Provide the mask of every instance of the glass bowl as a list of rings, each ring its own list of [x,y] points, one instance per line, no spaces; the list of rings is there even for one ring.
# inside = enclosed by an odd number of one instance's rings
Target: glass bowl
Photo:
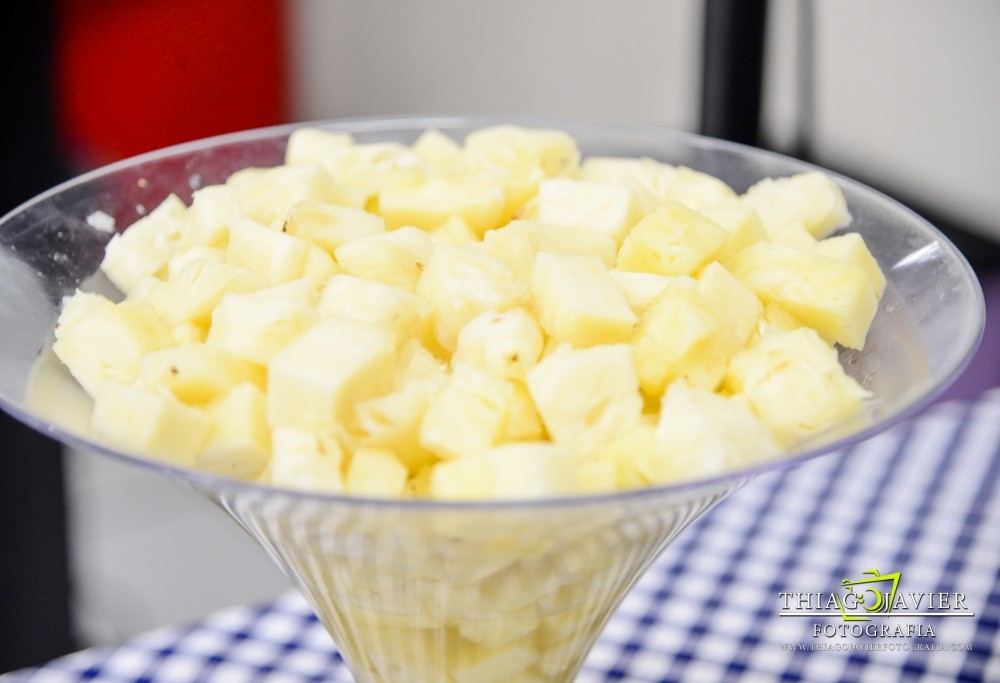
[[[104,445],[89,432],[89,400],[51,352],[52,331],[62,298],[81,286],[108,292],[110,285],[97,272],[107,240],[173,192],[187,202],[198,187],[221,182],[239,168],[280,165],[289,133],[304,124],[351,133],[358,142],[411,142],[430,127],[459,139],[472,130],[500,123],[562,129],[576,138],[584,155],[643,156],[717,175],[740,193],[757,180],[817,169],[807,163],[753,148],[659,128],[550,118],[445,116],[337,120],[253,130],[184,144],[107,166],[53,188],[0,218],[0,405],[17,419],[62,442],[179,478],[218,504],[258,541],[310,601],[358,681],[453,681],[457,683],[572,680],[608,617],[638,578],[673,538],[724,496],[763,471],[789,467],[872,436],[926,406],[956,378],[978,346],[984,323],[983,291],[965,259],[942,234],[916,214],[880,193],[834,173],[854,220],[847,229],[861,233],[889,281],[863,351],[841,353],[845,368],[877,397],[870,415],[773,460],[711,478],[619,493],[527,501],[468,503],[376,499],[307,493],[244,482],[153,461]]]

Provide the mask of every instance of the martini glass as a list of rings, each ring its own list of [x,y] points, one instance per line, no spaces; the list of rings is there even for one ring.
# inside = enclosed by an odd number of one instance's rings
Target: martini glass
[[[51,353],[52,330],[62,297],[80,287],[115,293],[98,269],[107,240],[172,193],[187,201],[198,187],[221,182],[241,167],[280,165],[292,125],[237,133],[177,146],[110,165],[53,188],[0,218],[0,405],[17,419],[69,445],[93,451],[182,480],[213,501],[253,537],[302,592],[332,636],[357,681],[488,683],[495,681],[571,681],[614,608],[672,539],[722,498],[762,472],[787,467],[869,437],[921,409],[962,371],[980,341],[985,318],[982,291],[966,260],[940,232],[900,203],[835,173],[854,219],[848,229],[861,233],[889,280],[863,352],[842,351],[845,369],[878,397],[869,413],[775,459],[712,478],[626,492],[528,501],[451,503],[419,500],[392,500],[306,493],[234,480],[152,461],[104,444],[89,431],[90,401]],[[351,133],[358,142],[413,142],[422,131],[432,127],[459,139],[474,129],[501,123],[562,129],[575,137],[585,155],[644,156],[718,175],[740,193],[757,180],[816,169],[812,165],[757,149],[659,128],[543,118],[462,116],[338,120],[308,124]]]

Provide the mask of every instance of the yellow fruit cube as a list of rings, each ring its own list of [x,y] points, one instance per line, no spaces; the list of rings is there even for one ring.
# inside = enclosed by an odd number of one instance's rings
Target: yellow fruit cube
[[[229,223],[233,216],[239,215],[241,211],[238,196],[232,187],[225,185],[208,185],[193,192],[191,205],[188,210],[188,228],[182,241],[188,245],[200,245],[224,247],[228,240]]]
[[[668,201],[675,201],[696,210],[706,207],[722,206],[737,201],[737,194],[724,181],[711,175],[683,166],[678,166],[671,178],[664,199]]]
[[[646,311],[641,318],[631,342],[635,350],[635,359],[639,380],[643,391],[652,396],[660,396],[668,384],[682,376],[695,386],[710,390],[715,388],[722,379],[728,358],[742,347],[732,328],[732,323],[724,317],[696,291],[682,287],[668,287]]]
[[[655,212],[642,219],[629,233],[619,250],[617,266],[619,270],[657,273],[670,276],[694,275],[706,264],[712,260],[729,238],[729,233],[699,213],[677,202],[669,202]]]
[[[412,150],[418,155],[423,163],[431,168],[443,170],[456,170],[463,164],[463,146],[447,135],[436,129],[428,129],[421,134],[412,146]]]
[[[516,307],[504,312],[487,311],[472,319],[459,333],[452,362],[469,364],[506,379],[524,381],[527,372],[539,359],[544,343],[544,335],[534,316],[522,307]]]
[[[342,468],[344,453],[338,439],[332,429],[302,430],[287,428],[273,429],[272,438],[272,450],[267,477],[270,484],[296,489],[336,493],[344,490]]]
[[[513,391],[500,442],[533,441],[545,439],[545,428],[532,398],[525,384],[520,381],[510,381]]]
[[[390,451],[383,449],[367,449],[357,451],[352,455],[346,476],[346,491],[354,495],[367,496],[399,497],[405,489],[409,472],[406,466]]]
[[[762,336],[756,345],[735,355],[730,362],[724,379],[727,391],[745,396],[756,414],[770,424],[782,445],[792,445],[817,434],[859,413],[870,394],[845,372],[839,361],[836,350],[823,341],[814,330],[804,327],[787,333],[774,330]]]
[[[886,287],[886,278],[877,261],[871,253],[860,234],[856,233],[847,233],[833,237],[829,237],[815,244],[812,252],[858,265],[866,271],[870,279],[877,298],[881,299]]]
[[[807,325],[817,330],[827,341],[858,349],[862,348],[869,327],[878,308],[878,300],[869,273],[858,265],[812,252],[761,242],[746,249],[731,260],[729,271],[759,296],[763,302],[780,304]]]
[[[431,230],[443,224],[453,216],[460,216],[476,234],[482,235],[485,231],[499,226],[505,204],[504,176],[488,172],[427,172],[411,168],[396,171],[389,175],[380,190],[378,198],[380,212],[390,229],[405,226],[414,226],[426,230]]]
[[[307,165],[279,166],[271,168],[249,168],[238,171],[227,178],[226,185],[232,187],[237,196],[243,215],[251,220],[273,229],[279,229],[289,209],[295,204],[304,200],[316,200],[333,204],[342,203],[343,192],[328,172],[318,164]]]
[[[728,239],[716,253],[713,258],[723,265],[728,265],[729,261],[739,252],[755,243],[767,240],[768,236],[756,211],[748,206],[727,204],[723,206],[699,208],[700,213],[730,233]]]
[[[820,238],[832,231],[849,223],[850,217],[843,194],[832,178],[821,172],[806,172],[782,178],[768,178],[755,183],[740,198],[741,202],[757,211],[767,231],[772,233],[797,220],[815,237]]]
[[[402,144],[385,142],[387,143],[364,143],[347,146],[329,147],[322,155],[320,163],[337,182],[361,191],[369,200],[376,196],[388,176],[397,169],[418,166],[421,158],[410,148]]]
[[[428,233],[431,237],[435,244],[460,245],[464,245],[476,243],[480,240],[480,235],[471,229],[466,221],[460,215],[453,215],[442,224]]]
[[[446,500],[538,498],[570,494],[579,490],[575,456],[568,448],[547,442],[522,442],[506,444],[435,465],[431,475],[430,493],[432,497]]]
[[[631,347],[625,343],[576,349],[563,344],[528,372],[527,387],[549,435],[554,442],[567,446],[579,457],[592,452],[617,433],[632,429],[639,422],[643,405]]]
[[[204,260],[219,262],[224,262],[226,251],[224,247],[198,245],[178,251],[170,260],[166,269],[166,279],[175,278],[184,267],[193,261]],[[132,293],[142,289],[149,279],[142,282]],[[148,289],[135,298],[141,298],[148,295]],[[157,278],[151,278],[154,282]]]
[[[633,271],[625,271],[614,269],[609,272],[624,295],[630,307],[637,316],[641,316],[668,286],[678,286],[692,288],[696,288],[696,281],[688,276],[668,276],[652,273]]]
[[[627,185],[606,184],[562,178],[552,178],[540,182],[537,198],[537,219],[544,223],[566,226],[611,237],[620,244],[641,215],[635,191]]]
[[[223,396],[238,384],[249,383],[261,389],[265,384],[265,373],[263,367],[215,346],[197,343],[188,343],[182,345],[149,352],[142,357],[137,383],[152,389],[158,387],[165,388],[184,403],[196,405],[209,403]]]
[[[584,160],[579,175],[580,180],[604,183],[629,185],[635,189],[643,214],[650,213],[669,198],[668,192],[676,172],[674,166],[648,158],[605,157],[591,156]]]
[[[745,345],[758,326],[765,309],[757,296],[737,279],[723,266],[715,261],[706,266],[699,275],[696,288],[698,292],[713,309],[732,324],[732,328],[741,345]]]
[[[357,319],[392,330],[400,343],[420,335],[424,326],[427,304],[413,293],[388,285],[343,274],[331,277],[322,293],[318,308],[320,316],[341,316]]]
[[[517,304],[523,291],[508,268],[491,255],[470,246],[456,246],[440,245],[435,247],[417,284],[416,293],[431,305],[430,321],[435,339],[447,350],[454,350],[460,330],[476,316],[487,311],[503,311]]]
[[[794,221],[774,230],[770,235],[770,240],[775,243],[794,248],[804,250],[809,250],[814,248],[819,243],[816,239],[800,221]]]
[[[617,242],[609,236],[560,225],[552,225],[530,220],[514,220],[502,228],[487,232],[483,240],[485,251],[499,259],[520,279],[528,279],[536,253],[541,251],[570,255],[587,255],[599,258],[603,264],[609,268],[613,267],[617,258]]]
[[[92,395],[105,381],[111,380],[130,384],[139,375],[141,359],[148,353],[174,344],[171,331],[155,313],[152,307],[145,301],[125,301],[116,305],[101,295],[78,293],[66,301],[55,332],[53,351],[87,392]]]
[[[309,242],[279,230],[273,230],[245,217],[234,217],[230,224],[230,232],[225,261],[233,265],[247,268],[264,276],[270,284],[277,285],[302,277]]]
[[[347,133],[329,131],[309,126],[295,129],[289,136],[285,150],[285,165],[310,165],[319,163],[332,151],[336,151],[353,144],[353,137]]]
[[[200,468],[223,475],[244,479],[255,479],[267,466],[271,451],[271,433],[266,421],[266,397],[258,386],[246,382],[235,386],[220,399],[207,407],[206,411],[211,419],[212,424],[205,446],[196,457],[195,464]]]
[[[205,327],[209,325],[215,308],[226,294],[231,292],[246,293],[264,289],[269,283],[266,277],[247,268],[210,260],[197,260],[189,263],[172,278],[151,289],[147,297],[159,316],[170,326],[178,326],[188,322]]]
[[[327,429],[335,422],[349,424],[352,419],[354,406],[360,401],[382,392],[390,385],[396,350],[396,341],[391,331],[351,318],[332,317],[324,320],[297,338],[271,359],[268,365],[268,420],[272,427],[288,427],[302,429]]]
[[[391,232],[359,238],[342,245],[335,250],[335,258],[341,270],[347,274],[411,291],[415,291],[417,283],[434,247],[433,243],[427,234],[417,229],[401,229]],[[418,238],[413,235],[414,230],[422,235],[423,239]]]
[[[283,229],[289,234],[306,240],[324,249],[331,255],[342,245],[360,238],[385,233],[385,225],[382,217],[356,208],[331,204],[315,200],[304,200],[291,206],[284,220]]]
[[[175,195],[170,195],[146,216],[136,221],[123,232],[115,234],[107,244],[101,265],[101,269],[118,289],[127,294],[146,276],[165,277],[167,264],[177,251],[187,226],[187,206]]]
[[[91,425],[95,433],[124,450],[182,466],[193,466],[208,436],[211,426],[211,419],[204,411],[181,403],[169,393],[121,384],[116,382],[105,382],[91,394],[95,399]]]
[[[557,254],[542,251],[536,256],[531,273],[530,288],[532,300],[542,326],[550,337],[559,342],[567,342],[577,347],[626,341],[630,336],[637,319],[624,296],[604,264],[597,257]]]

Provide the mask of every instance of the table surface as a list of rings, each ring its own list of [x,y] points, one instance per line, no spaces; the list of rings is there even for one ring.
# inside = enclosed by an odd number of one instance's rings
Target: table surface
[[[948,401],[862,444],[779,473],[758,477],[707,513],[667,549],[620,606],[591,653],[577,683],[691,681],[1000,681],[1000,390],[992,390],[973,401]],[[164,628],[138,636],[116,647],[85,650],[53,661],[41,667],[0,676],[5,683],[89,680],[106,681],[352,681],[331,640],[301,597],[291,592],[266,605],[234,607],[211,615],[196,625]],[[877,576],[899,573],[897,596],[891,610],[866,621],[845,621],[831,598],[848,596],[843,583]],[[804,593],[820,594],[818,604],[804,602]],[[950,598],[947,607],[935,596],[942,592]]]

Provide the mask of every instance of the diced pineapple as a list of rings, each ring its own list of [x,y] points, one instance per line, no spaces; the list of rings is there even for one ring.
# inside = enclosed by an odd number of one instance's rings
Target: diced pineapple
[[[757,328],[764,311],[763,306],[757,296],[737,279],[723,266],[714,261],[704,268],[698,278],[697,291],[713,309],[732,324],[732,328],[741,345],[746,345],[752,334]]]
[[[335,257],[342,272],[362,278],[411,291],[415,290],[426,262],[423,249],[415,251],[412,244],[405,243],[397,238],[390,237],[396,232],[373,235],[357,239],[342,245],[335,250]],[[431,249],[433,244],[425,233]]]
[[[459,365],[454,368],[452,373],[424,414],[419,431],[419,442],[422,447],[443,459],[453,459],[484,451],[497,444],[502,436],[513,398],[513,387],[509,382],[473,366]]]
[[[460,330],[476,316],[486,311],[503,311],[517,304],[522,294],[522,290],[507,267],[489,254],[468,246],[454,246],[440,245],[435,248],[417,284],[416,293],[432,306],[430,320],[434,337],[448,351],[454,350]]]
[[[171,327],[190,322],[202,326],[208,326],[215,308],[227,293],[248,293],[263,289],[269,284],[267,278],[249,269],[229,264],[208,260],[198,260],[189,263],[171,279],[158,285],[150,290],[147,299],[153,306],[159,316]]]
[[[812,252],[798,250],[774,244],[762,242],[745,249],[732,260],[729,270],[761,298],[764,303],[778,303],[807,325],[816,329],[827,341],[858,349],[862,348],[869,327],[877,310],[878,302],[870,276],[866,270],[858,265]]]
[[[306,241],[280,230],[273,230],[243,216],[233,218],[230,224],[230,235],[225,259],[230,264],[247,268],[262,275],[273,285],[281,284],[301,277],[304,269],[306,253],[310,244]]]
[[[204,411],[181,403],[169,393],[126,385],[111,381],[101,384],[92,394],[95,400],[92,421],[93,431],[116,446],[125,450],[181,466],[193,466],[208,436],[211,426],[211,419]]]
[[[626,341],[630,336],[637,319],[624,296],[604,264],[597,257],[557,254],[542,251],[536,256],[532,270],[530,283],[531,295],[542,326],[548,334],[558,342],[568,342],[577,347]]]
[[[520,381],[510,381],[513,391],[503,432],[500,442],[533,441],[545,439],[545,428],[532,398],[525,384]]]
[[[696,287],[696,281],[688,276],[668,276],[652,273],[633,271],[625,271],[614,269],[609,272],[624,295],[629,305],[637,316],[641,316],[662,292],[668,286]]]
[[[641,318],[631,342],[635,350],[635,361],[642,390],[652,396],[660,396],[668,384],[681,376],[695,386],[710,390],[714,389],[722,379],[727,360],[742,347],[732,328],[732,324],[696,291],[682,287],[668,287],[646,311]]]
[[[675,201],[696,210],[706,207],[724,206],[737,200],[737,194],[724,181],[711,175],[683,166],[678,166],[670,180],[664,200],[669,201]]]
[[[141,359],[147,353],[172,345],[173,339],[170,330],[145,301],[126,301],[116,304],[99,295],[78,293],[66,301],[56,329],[53,351],[87,392],[92,395],[106,381],[111,380],[130,384],[139,374]]]
[[[175,195],[170,195],[146,216],[133,223],[125,232],[115,234],[107,244],[101,269],[118,289],[127,294],[146,276],[165,277],[167,264],[178,250],[187,225],[187,206]]]
[[[617,243],[612,237],[561,225],[552,225],[530,220],[514,220],[502,228],[487,232],[483,240],[485,250],[505,264],[520,279],[528,279],[536,253],[543,251],[569,255],[587,255],[599,258],[608,269],[614,266],[617,258]]]
[[[390,450],[380,449],[363,449],[355,452],[351,458],[346,477],[346,489],[350,494],[366,496],[399,497],[405,489],[409,472],[407,467]]]
[[[766,178],[754,184],[741,197],[741,202],[757,210],[767,232],[771,233],[794,221],[799,221],[815,237],[819,238],[840,227],[847,225],[850,217],[843,194],[831,177],[821,171],[802,173],[782,178]]]
[[[554,442],[569,446],[578,457],[591,453],[618,432],[631,430],[639,422],[643,405],[631,347],[625,343],[576,349],[564,344],[528,372],[527,387],[548,432]]]
[[[206,342],[260,365],[267,365],[273,357],[301,334],[312,327],[319,318],[311,296],[313,289],[309,281],[294,281],[284,285],[246,294],[231,293],[225,295],[214,311]]]
[[[630,186],[599,183],[562,178],[554,178],[541,181],[538,193],[538,220],[544,223],[567,226],[611,237],[620,244],[641,215],[635,191]]]
[[[589,460],[581,463],[577,466],[578,478],[578,488],[581,493],[596,494],[614,492],[617,488],[617,469],[614,463],[598,460]]]
[[[386,232],[383,217],[355,208],[336,205],[314,200],[305,200],[292,205],[287,214],[283,226],[288,234],[304,239],[324,249],[332,255],[342,245],[357,239]]]
[[[191,205],[188,211],[188,229],[183,238],[184,244],[224,247],[228,239],[229,223],[232,217],[240,214],[241,210],[237,194],[232,187],[225,185],[208,185],[193,192]]]
[[[400,143],[364,143],[328,149],[323,154],[320,163],[331,175],[338,182],[361,191],[369,201],[365,208],[372,208],[370,199],[375,198],[388,175],[397,169],[418,166],[421,158],[410,148]]]
[[[302,127],[293,131],[289,136],[285,151],[285,165],[310,165],[320,163],[331,151],[351,146],[354,142],[352,136],[348,133],[329,131],[313,127]]]
[[[220,262],[224,262],[226,251],[223,247],[198,245],[184,249],[178,252],[172,257],[167,266],[167,280],[173,278],[188,264],[194,261],[201,260],[206,260]]]
[[[487,311],[472,319],[459,333],[452,362],[469,364],[506,379],[524,381],[527,372],[538,360],[544,344],[544,336],[534,316],[522,307],[516,307],[504,312]]]
[[[463,164],[463,150],[460,144],[447,135],[436,129],[428,129],[422,133],[414,143],[412,149],[420,158],[423,163],[432,168],[455,170]]]
[[[291,206],[303,200],[317,200],[334,204],[340,203],[342,192],[328,172],[318,164],[307,165],[281,166],[270,168],[249,168],[238,171],[230,176],[225,183],[236,192],[243,216],[268,227],[279,228]]]
[[[208,333],[208,328],[198,324],[189,321],[173,327],[171,330],[172,337],[176,345],[194,343],[202,343],[206,341]]]
[[[568,448],[547,442],[524,442],[506,444],[435,465],[431,475],[431,497],[448,500],[537,498],[574,493],[578,487],[575,456]]]
[[[459,621],[458,628],[460,634],[466,640],[493,648],[500,648],[530,635],[538,628],[540,621],[534,610],[530,608],[520,613],[496,615],[492,618],[478,618],[474,616]]]
[[[886,287],[886,279],[877,261],[871,253],[860,234],[852,232],[824,239],[816,244],[812,252],[856,264],[865,270],[868,274],[877,298],[881,299]]]
[[[775,243],[794,248],[804,250],[809,250],[814,248],[819,243],[816,239],[800,221],[794,221],[774,230],[770,236],[770,240]]]
[[[765,305],[761,327],[763,330],[765,324],[776,328],[781,331],[788,332],[804,326],[804,324],[790,312],[785,308],[779,304],[772,302]]]
[[[272,358],[268,365],[268,420],[272,427],[288,427],[302,429],[328,429],[334,421],[348,425],[352,420],[353,407],[360,401],[384,391],[390,385],[396,350],[396,340],[391,331],[361,321],[339,317],[330,317],[305,332]]]
[[[703,207],[699,209],[700,213],[730,233],[728,239],[714,255],[714,259],[727,267],[730,260],[739,252],[755,243],[769,239],[759,217],[754,209],[740,204],[728,205],[717,207]]]
[[[590,457],[593,462],[613,465],[614,471],[613,481],[616,488],[623,490],[648,485],[653,481],[649,464],[649,459],[654,456],[657,446],[656,424],[652,420],[645,418],[633,428],[616,435],[600,446]]]
[[[265,373],[263,367],[226,351],[219,347],[196,343],[190,343],[145,353],[140,362],[140,371],[137,380],[138,384],[149,388],[164,387],[184,403],[196,405],[209,403],[223,396],[238,384],[249,383],[261,389],[265,384]]]
[[[256,478],[267,466],[271,450],[271,434],[266,421],[266,397],[256,384],[244,383],[235,386],[219,400],[209,405],[206,410],[212,422],[206,444],[196,458],[195,465],[205,470],[242,479]]]
[[[694,275],[706,264],[712,260],[729,238],[729,233],[699,213],[677,202],[667,202],[664,206],[640,221],[630,232],[619,250],[617,266],[619,270],[657,273],[670,276]]]
[[[676,167],[646,157],[640,158],[606,157],[591,156],[584,160],[579,175],[580,180],[604,183],[629,185],[635,189],[643,214],[650,213],[667,200],[670,186],[676,173]]]
[[[744,396],[727,396],[691,387],[681,379],[669,386],[662,400],[660,417],[656,432],[657,443],[644,462],[651,480],[657,484],[716,475],[777,455],[781,450],[769,426],[756,416]]]
[[[413,293],[394,287],[344,274],[338,274],[329,279],[322,294],[318,308],[320,316],[342,316],[357,319],[392,330],[400,343],[422,334],[427,304]]]
[[[435,244],[462,245],[472,244],[478,242],[480,237],[476,232],[471,229],[466,221],[460,215],[453,215],[441,225],[428,232]]]
[[[339,492],[344,489],[342,466],[344,452],[332,429],[306,430],[279,428],[272,432],[272,453],[269,465],[268,480],[274,485],[310,491]]]
[[[763,336],[754,347],[737,354],[731,361],[726,373],[725,384],[728,391],[746,396],[755,413],[772,426],[777,437],[783,445],[790,446],[859,414],[865,401],[872,395],[845,373],[839,362],[836,350],[823,341],[814,330],[805,327],[786,333],[774,330]]]
[[[396,170],[388,175],[380,190],[378,198],[380,212],[390,229],[405,226],[414,226],[426,230],[437,228],[453,216],[460,216],[478,236],[500,225],[505,202],[504,176],[489,172],[451,172],[445,171],[427,172],[414,168]]]
[[[304,256],[301,277],[311,282],[318,292],[331,277],[340,272],[332,256],[326,250],[309,243]]]

